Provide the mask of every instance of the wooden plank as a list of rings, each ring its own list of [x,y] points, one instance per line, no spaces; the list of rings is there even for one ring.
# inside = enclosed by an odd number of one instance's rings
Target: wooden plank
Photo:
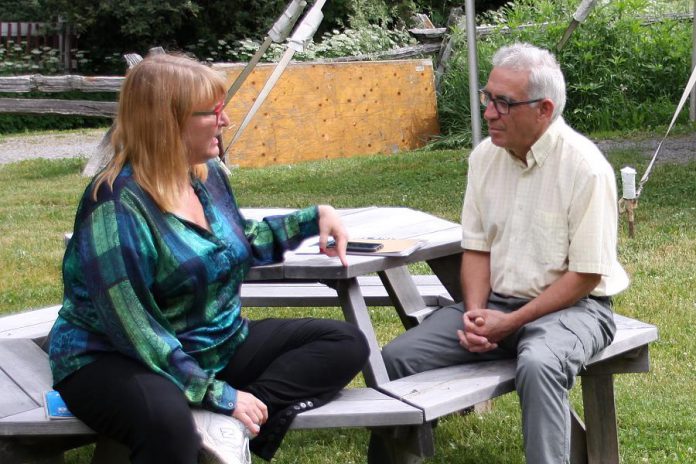
[[[456,227],[461,231],[460,225],[424,212],[402,207],[383,207],[360,212],[344,219],[344,223],[351,237],[362,238],[415,238],[427,236],[431,233]]]
[[[431,137],[439,133],[432,65],[430,60],[411,60],[355,62],[351,63],[290,63],[284,74],[248,127],[228,153],[227,162],[231,165],[251,167],[382,153],[391,154],[421,146]],[[274,64],[260,64],[255,69],[225,110],[233,125],[239,124],[275,66]],[[229,85],[243,69],[242,64],[215,64],[214,68],[226,73]],[[230,143],[233,130],[223,134],[225,147]],[[303,140],[300,149],[296,140]]]
[[[247,307],[254,306],[264,307],[283,306],[301,307],[310,306],[339,306],[336,290],[320,283],[280,283],[246,282],[242,286],[241,293],[242,305]],[[387,290],[377,276],[359,276],[358,280],[362,293],[368,306],[392,306],[392,301]],[[429,306],[439,306],[441,294],[446,291],[435,275],[417,275],[412,276],[423,303],[419,309]],[[0,336],[2,336],[2,319],[0,319]]]
[[[48,363],[48,356],[32,341],[28,339],[1,339],[0,344],[0,369],[10,378],[38,405],[43,405],[43,393],[52,388],[52,376]]]
[[[590,376],[627,373],[642,373],[649,372],[650,362],[648,344],[635,349],[630,350],[623,354],[612,357],[601,361],[595,362],[587,366],[581,371],[579,375],[584,376]]]
[[[514,390],[515,359],[498,361],[466,364],[428,371],[380,385],[380,390],[399,398],[414,406],[423,408],[426,421],[454,412]],[[591,360],[588,364],[589,375],[583,377],[583,384],[594,385],[606,378],[604,374],[614,368],[619,372],[635,372],[631,368],[641,372],[645,365],[643,358],[632,358],[633,351],[648,344],[656,334],[654,326],[623,317],[617,317],[618,330],[615,342]],[[618,359],[622,355],[634,359],[639,359],[635,363]],[[596,372],[591,371],[593,364],[598,366]],[[599,380],[587,381],[591,377]],[[606,351],[611,356],[604,356]],[[613,405],[613,395],[611,399]]]
[[[22,390],[4,371],[0,369],[0,392],[3,392],[0,396],[0,419],[22,412],[32,409],[37,407],[37,403]]]
[[[46,336],[54,323],[61,305],[55,305],[53,306],[30,310],[21,313],[0,317],[0,338],[24,338],[35,339]]]
[[[362,211],[346,218],[344,222],[352,237],[357,237],[362,235],[355,231],[360,228],[365,233],[369,232],[376,237],[385,237],[408,238],[410,237],[398,237],[400,229],[414,225],[414,229],[419,231],[418,235],[414,235],[410,238],[430,238],[431,234],[439,236],[437,242],[426,242],[423,247],[406,257],[378,257],[349,255],[349,267],[343,267],[338,260],[319,255],[287,255],[284,264],[284,277],[291,279],[343,279],[380,271],[413,262],[433,259],[460,252],[460,239],[461,233],[458,225],[422,212],[403,208],[378,208],[380,209]],[[444,231],[445,235],[437,235]]]
[[[20,76],[0,76],[0,92],[5,92],[24,93],[33,91],[48,92],[82,91],[85,92],[119,92],[125,78],[121,76],[92,76],[70,75],[54,76],[32,75],[24,75]]]
[[[298,415],[292,423],[292,429],[388,426],[419,424],[423,423],[423,415],[420,410],[370,388],[355,388],[351,389],[345,389],[331,402],[319,408],[306,411]]]
[[[96,436],[95,432],[88,427],[82,422],[77,419],[50,420],[46,418],[45,412],[43,406],[35,407],[22,413],[17,414],[0,419],[0,436],[44,436],[57,435],[61,436],[78,435],[92,435]]]
[[[402,400],[416,407],[423,409],[425,420],[430,421],[434,419],[472,406],[483,401],[496,397],[514,390],[515,361],[511,360],[496,361],[464,364],[428,371],[386,383],[379,386],[379,390]]]
[[[73,100],[41,99],[22,99],[0,98],[0,113],[35,114],[53,114],[94,116],[103,117],[111,117],[115,116],[117,108],[117,102]]]
[[[343,389],[335,400],[319,408],[306,411],[298,415],[291,426],[292,429],[354,427],[373,427],[421,424],[424,416],[420,410],[370,388]],[[34,407],[25,412],[0,419],[0,436],[65,435],[94,435],[93,431],[77,419],[57,420],[47,420],[42,407]]]
[[[617,332],[612,344],[605,349],[590,360],[587,364],[589,366],[593,364],[625,353],[641,346],[647,345],[658,339],[658,332],[655,326],[614,313],[614,320],[617,327]]]

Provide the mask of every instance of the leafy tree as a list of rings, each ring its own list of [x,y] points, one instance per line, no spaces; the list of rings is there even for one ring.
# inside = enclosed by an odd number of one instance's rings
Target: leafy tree
[[[44,16],[39,0],[20,0],[16,1],[10,1],[0,2],[0,20],[5,21],[40,21]]]
[[[72,24],[79,35],[79,47],[87,51],[94,67],[93,72],[115,72],[110,67],[109,57],[128,52],[144,52],[154,46],[175,46],[181,38],[180,35],[191,18],[200,14],[201,8],[197,3],[185,0],[112,0],[95,2],[91,0],[38,0],[43,3],[45,10],[53,12]]]
[[[221,40],[230,43],[243,39],[260,39],[283,10],[289,0],[104,0],[96,2],[92,0],[25,0],[16,3],[23,5],[21,10],[36,12],[36,7],[62,17],[74,26],[79,34],[79,48],[86,51],[94,73],[123,72],[122,54],[130,52],[144,53],[153,46],[162,46],[168,49],[191,49],[190,45],[200,42],[215,43]],[[408,24],[410,16],[416,12],[427,12],[436,17],[447,17],[450,8],[463,2],[451,0],[329,0],[324,9],[325,19],[317,35],[344,26],[352,26]],[[477,0],[477,8],[487,8],[501,4],[505,0]],[[33,18],[44,20],[51,18]]]
[[[411,17],[416,13],[427,13],[435,25],[444,26],[452,8],[465,6],[464,0],[344,0],[334,3],[345,3],[349,15],[351,19],[351,25],[360,26],[366,23],[373,23],[377,22],[387,26],[396,23],[408,24]],[[477,13],[490,10],[496,9],[506,4],[508,0],[476,0],[474,4]]]

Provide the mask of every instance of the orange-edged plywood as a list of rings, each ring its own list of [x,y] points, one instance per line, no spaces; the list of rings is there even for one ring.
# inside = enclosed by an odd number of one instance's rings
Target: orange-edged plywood
[[[420,147],[439,131],[432,61],[419,59],[413,60],[331,63],[291,63],[236,143],[230,149],[227,155],[227,162],[229,166],[258,167],[277,164],[290,164],[302,161],[382,153],[391,154]],[[225,109],[231,121],[231,127],[223,133],[223,142],[227,145],[274,68],[275,64],[262,64],[256,68]],[[240,64],[216,64],[215,68],[226,72],[229,87],[244,67]]]

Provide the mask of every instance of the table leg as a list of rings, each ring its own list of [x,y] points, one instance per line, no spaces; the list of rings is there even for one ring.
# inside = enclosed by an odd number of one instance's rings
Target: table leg
[[[570,464],[587,464],[587,446],[585,425],[575,410],[571,406],[571,439]]]
[[[406,265],[377,272],[405,328],[407,329],[417,326],[419,321],[415,313],[426,308],[426,304],[408,270]]]
[[[588,375],[582,377],[582,387],[585,416],[588,464],[619,464],[619,450],[614,393],[613,377],[610,373],[606,375]]]
[[[335,282],[335,286],[344,316],[346,320],[358,326],[365,336],[368,342],[370,353],[367,364],[363,371],[365,378],[366,384],[371,387],[376,387],[389,381],[389,379],[369,314],[368,309],[356,278],[340,280]]]
[[[430,260],[426,261],[429,265],[455,302],[462,301],[461,282],[460,278],[461,266],[461,253]]]
[[[127,464],[131,461],[129,460],[130,450],[125,445],[103,436],[100,436],[96,444],[94,453],[90,464]]]
[[[0,437],[0,463],[9,463],[46,464],[64,464],[63,451],[81,446],[93,441],[93,437],[83,437],[79,436],[75,437],[70,436],[64,437],[59,436],[55,437]]]
[[[379,428],[372,429],[368,451],[368,464],[419,464],[423,462],[425,457],[432,457],[434,453],[434,441],[432,423],[426,423],[418,426]]]

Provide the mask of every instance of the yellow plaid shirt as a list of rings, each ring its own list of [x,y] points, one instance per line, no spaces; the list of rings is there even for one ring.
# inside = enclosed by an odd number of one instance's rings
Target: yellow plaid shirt
[[[491,288],[496,293],[523,298],[535,298],[567,271],[602,274],[601,282],[591,293],[596,296],[611,296],[628,287],[629,278],[617,260],[617,204],[616,181],[613,169],[599,150],[592,142],[569,127],[562,118],[558,118],[531,148],[524,163],[502,148],[493,145],[489,137],[477,146],[470,156],[467,187],[462,212],[462,248],[491,253]]]

